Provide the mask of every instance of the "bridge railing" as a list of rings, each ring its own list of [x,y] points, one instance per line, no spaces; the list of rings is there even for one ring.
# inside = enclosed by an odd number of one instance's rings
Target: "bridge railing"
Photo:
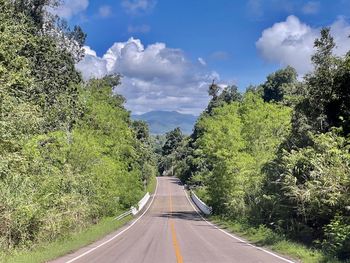
[[[119,215],[114,219],[116,220],[120,220],[125,217],[131,214],[135,216],[137,214],[142,210],[147,203],[150,197],[150,194],[147,192],[142,199],[138,202],[137,207],[132,206],[129,210],[120,215]]]
[[[212,210],[212,208],[205,204],[191,189],[190,194],[191,192],[191,198],[193,202],[194,202],[201,212],[207,215],[211,214]]]

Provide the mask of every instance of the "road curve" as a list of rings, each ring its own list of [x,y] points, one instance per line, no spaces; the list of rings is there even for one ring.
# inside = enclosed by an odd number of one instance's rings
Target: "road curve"
[[[56,263],[70,262],[79,263],[113,263],[117,262],[126,263],[188,263],[236,263],[270,263],[293,262],[285,258],[265,250],[260,249],[230,235],[207,222],[195,211],[178,179],[170,177],[159,177],[157,190],[152,203],[148,210],[140,217],[116,232],[93,244],[51,262]]]

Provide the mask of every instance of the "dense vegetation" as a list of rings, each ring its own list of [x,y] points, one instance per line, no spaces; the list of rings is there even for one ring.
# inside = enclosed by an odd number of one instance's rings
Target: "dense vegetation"
[[[69,30],[65,23],[45,11],[48,5],[55,5],[55,2],[48,0],[0,0],[0,154],[0,250],[9,250],[14,248],[29,247],[41,242],[47,242],[58,238],[97,222],[105,216],[112,216],[135,204],[142,196],[151,177],[155,175],[155,162],[149,140],[148,127],[142,122],[132,122],[128,112],[123,108],[124,98],[112,91],[120,82],[120,76],[110,76],[83,84],[80,74],[75,70],[75,63],[82,58],[82,47],[86,36],[79,27]]]
[[[315,40],[315,53],[312,58],[315,70],[299,81],[295,70],[289,66],[268,76],[266,82],[256,87],[249,87],[244,94],[240,94],[235,86],[228,87],[221,91],[219,86],[214,83],[209,87],[209,93],[212,97],[210,103],[197,122],[193,134],[189,137],[183,138],[179,132],[174,131],[167,136],[168,141],[175,142],[170,150],[164,149],[162,162],[184,181],[194,187],[199,195],[212,207],[215,214],[252,225],[269,227],[276,232],[320,249],[341,259],[350,259],[350,52],[343,57],[336,57],[332,52],[335,45],[329,29],[325,28],[321,32],[321,37]]]

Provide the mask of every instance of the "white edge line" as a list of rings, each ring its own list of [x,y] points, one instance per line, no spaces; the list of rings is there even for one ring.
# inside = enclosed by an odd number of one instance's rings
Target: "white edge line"
[[[155,191],[151,201],[146,210],[130,225],[122,231],[117,234],[99,245],[91,249],[76,257],[66,262],[66,263],[70,263],[75,261],[80,258],[90,253],[108,243],[116,238],[121,235],[128,230],[140,220],[145,214],[148,211],[152,204],[156,195],[157,195],[158,184],[158,180],[156,177],[156,182],[157,182]]]
[[[258,247],[239,238],[235,236],[220,228],[214,224],[205,219],[200,213],[197,208],[193,205],[188,196],[186,190],[184,190],[186,197],[188,201],[192,207],[201,218],[208,224],[212,226],[232,238],[244,243],[247,245],[257,249],[273,256],[282,260],[286,262],[292,263],[296,263],[295,262],[282,257],[276,254],[264,249],[260,247]]]

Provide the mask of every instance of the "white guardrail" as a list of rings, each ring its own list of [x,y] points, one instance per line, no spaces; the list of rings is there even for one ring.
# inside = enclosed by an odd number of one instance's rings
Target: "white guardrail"
[[[120,220],[125,217],[131,214],[135,215],[134,216],[142,210],[147,203],[150,197],[150,194],[147,192],[143,198],[139,201],[137,207],[132,206],[129,210],[120,215],[119,215],[114,219],[116,220]]]
[[[191,198],[196,205],[199,209],[202,212],[207,215],[211,214],[212,210],[212,208],[208,206],[191,190],[190,192],[191,194]]]
[[[150,197],[150,194],[147,192],[143,198],[138,202],[138,206],[137,208],[133,207],[131,208],[133,215],[135,215],[139,212],[141,211],[148,201]]]

